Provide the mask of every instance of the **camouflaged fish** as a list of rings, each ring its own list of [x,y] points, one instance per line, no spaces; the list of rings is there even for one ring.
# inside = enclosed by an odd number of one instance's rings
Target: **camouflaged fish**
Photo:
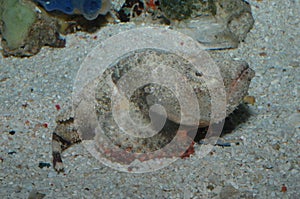
[[[178,125],[186,125],[188,133],[188,128],[209,127],[211,111],[211,99],[210,94],[203,81],[203,76],[194,71],[188,62],[170,53],[162,53],[158,51],[148,50],[135,53],[121,60],[110,68],[105,71],[103,77],[97,80],[95,91],[94,107],[97,118],[90,118],[93,114],[89,111],[88,106],[84,101],[80,101],[80,105],[74,111],[71,107],[56,118],[57,125],[53,133],[52,142],[52,152],[54,169],[58,172],[64,171],[61,153],[70,146],[81,141],[90,141],[98,138],[95,132],[96,126],[95,119],[99,121],[103,131],[108,140],[109,145],[97,141],[97,150],[101,151],[112,161],[119,162],[125,165],[129,165],[136,159],[143,161],[153,158],[147,155],[164,147],[174,138],[178,129]],[[151,84],[144,86],[136,91],[130,98],[130,106],[132,110],[132,120],[139,121],[143,124],[149,124],[153,121],[159,123],[161,120],[158,112],[152,111],[157,117],[149,118],[150,108],[153,104],[159,104],[163,106],[166,111],[168,119],[163,127],[158,133],[151,137],[144,138],[131,136],[121,131],[112,114],[112,100],[110,96],[111,91],[110,82],[117,85],[119,80],[125,75],[127,70],[132,70],[151,65],[159,63],[175,68],[187,77],[189,85],[193,88],[198,100],[200,112],[200,119],[194,123],[181,123],[181,114],[186,114],[182,112],[175,95],[159,85]],[[214,59],[218,66],[224,83],[226,94],[226,114],[227,116],[235,110],[247,94],[250,82],[254,76],[254,72],[245,61],[235,61],[225,60],[221,57],[219,58],[215,56]],[[183,145],[177,145],[173,147],[165,147],[170,150],[162,154],[163,158],[167,154],[173,157],[179,154],[175,152]],[[182,143],[189,144],[193,142],[192,138],[186,133],[182,132]],[[216,79],[212,78],[207,80],[206,84],[216,84]],[[218,118],[216,124],[225,118]],[[140,132],[144,134],[151,135],[146,131]],[[141,154],[136,158],[135,153]],[[183,153],[186,148],[180,149]],[[125,85],[131,85],[127,81]],[[118,150],[112,149],[116,146]]]
[[[69,15],[76,14],[80,14],[84,16],[87,20],[93,20],[97,18],[99,14],[104,15],[110,10],[111,2],[110,0],[33,0],[43,6],[47,11],[60,11],[64,13]]]

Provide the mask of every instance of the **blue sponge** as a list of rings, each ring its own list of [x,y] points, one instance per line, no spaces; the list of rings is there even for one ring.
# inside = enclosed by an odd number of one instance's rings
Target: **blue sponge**
[[[57,10],[67,14],[74,14],[74,7],[72,1],[73,0],[37,0],[35,1],[39,3],[48,11],[52,11]]]
[[[55,10],[63,12],[63,13],[71,15],[72,14],[82,14],[86,19],[91,20],[95,19],[100,14],[106,14],[109,8],[102,9],[102,11],[101,12],[102,4],[102,0],[34,0],[44,7],[46,11],[53,11]],[[104,0],[106,7],[109,6],[110,8],[110,0]]]
[[[77,8],[84,17],[88,19],[95,19],[99,14],[99,10],[101,9],[102,5],[102,0],[72,0],[74,5],[76,9]]]

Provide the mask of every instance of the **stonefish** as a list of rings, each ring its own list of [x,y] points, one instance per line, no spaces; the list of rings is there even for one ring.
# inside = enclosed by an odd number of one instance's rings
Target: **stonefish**
[[[217,115],[219,110],[223,108],[212,98],[213,94],[220,92],[217,79],[213,76],[207,78],[204,71],[196,70],[190,61],[179,55],[159,49],[146,48],[141,50],[131,52],[119,58],[117,62],[113,63],[103,71],[103,75],[95,79],[90,85],[94,85],[93,90],[88,89],[79,95],[76,95],[74,100],[77,101],[74,106],[57,117],[57,126],[53,133],[52,151],[54,168],[59,172],[64,170],[60,153],[70,146],[81,141],[97,140],[95,146],[95,150],[103,154],[112,161],[120,164],[129,165],[137,160],[142,162],[157,158],[165,158],[182,155],[187,148],[177,145],[169,145],[168,150],[158,154],[155,153],[175,140],[183,145],[188,146],[193,142],[194,137],[189,135],[190,130],[221,123],[229,114],[233,112],[247,94],[250,82],[254,75],[254,71],[243,61],[225,60],[220,54],[212,53],[212,58],[219,70],[223,85],[224,96],[221,100],[224,104],[224,114]],[[194,94],[194,103],[188,94],[179,96],[166,86],[167,84],[176,89],[182,89],[184,94],[187,89],[176,82],[186,81]],[[161,84],[150,82],[137,87],[139,81],[148,76],[158,77]],[[134,88],[131,93],[124,95],[126,99],[113,97],[112,93]],[[177,46],[182,46],[188,48],[192,45],[185,42],[178,42]],[[184,110],[180,99],[189,107],[188,111]],[[179,76],[173,76],[171,71],[178,71]],[[212,118],[213,107],[218,111]],[[199,112],[194,114],[195,107],[199,107]],[[126,109],[128,114],[124,115],[121,109]],[[199,57],[206,62],[206,57]],[[98,132],[100,126],[102,137]],[[127,125],[132,122],[137,125]],[[148,128],[138,128],[144,125]],[[178,148],[182,153],[177,154]],[[211,131],[212,137],[215,132]],[[118,101],[117,106],[113,104]],[[132,71],[136,71],[129,76]],[[148,38],[147,34],[143,37]],[[127,106],[124,101],[128,102]]]

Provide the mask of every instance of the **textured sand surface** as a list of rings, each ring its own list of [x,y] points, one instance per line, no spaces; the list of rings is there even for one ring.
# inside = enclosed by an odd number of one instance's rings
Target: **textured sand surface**
[[[60,105],[61,109],[65,108],[71,100],[72,84],[82,61],[91,49],[101,40],[112,34],[112,27],[104,28],[98,33],[92,35],[81,33],[67,36],[67,47],[63,49],[44,48],[38,55],[30,58],[0,58],[0,198],[28,198],[30,191],[33,196],[35,191],[44,194],[46,198],[233,198],[300,198],[300,98],[300,50],[300,31],[299,0],[281,1],[258,1],[250,0],[255,21],[254,27],[248,35],[244,43],[237,49],[224,52],[229,58],[246,60],[257,73],[251,84],[249,94],[255,96],[257,103],[249,108],[250,116],[247,121],[241,124],[231,133],[226,135],[224,139],[241,139],[240,144],[225,148],[215,147],[209,155],[200,158],[200,145],[195,145],[195,153],[191,158],[181,159],[163,169],[151,173],[137,174],[119,172],[101,164],[81,145],[77,145],[66,151],[63,155],[66,170],[65,174],[56,174],[51,166],[40,168],[39,163],[51,163],[51,138],[55,125],[55,117],[59,112],[55,105]],[[121,31],[127,27],[123,26],[117,31]]]

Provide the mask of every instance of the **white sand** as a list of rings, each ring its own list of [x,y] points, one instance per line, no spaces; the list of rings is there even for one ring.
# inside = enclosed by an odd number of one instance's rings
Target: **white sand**
[[[196,145],[196,155],[184,160],[179,160],[165,168],[155,172],[142,174],[122,173],[100,164],[82,145],[76,145],[65,152],[63,156],[67,173],[57,175],[52,168],[39,168],[39,162],[51,163],[51,138],[55,125],[55,118],[58,113],[54,105],[59,104],[63,110],[71,100],[72,84],[78,69],[86,54],[102,39],[110,35],[111,31],[109,27],[103,29],[96,40],[93,35],[78,33],[67,37],[67,47],[63,49],[44,48],[39,54],[30,58],[0,58],[0,156],[0,198],[27,198],[32,189],[44,194],[49,198],[236,198],[300,198],[300,104],[299,96],[300,68],[300,31],[299,0],[281,1],[258,1],[250,0],[255,21],[254,27],[248,35],[246,41],[237,49],[224,52],[228,57],[246,60],[256,72],[256,76],[252,81],[249,93],[256,97],[256,104],[250,107],[251,116],[248,121],[242,124],[224,139],[242,139],[242,143],[227,148],[215,147],[212,154],[200,159],[200,146]],[[286,192],[281,192],[283,184],[288,188]],[[15,131],[15,135],[10,135],[9,131]],[[48,127],[43,127],[46,122]]]

